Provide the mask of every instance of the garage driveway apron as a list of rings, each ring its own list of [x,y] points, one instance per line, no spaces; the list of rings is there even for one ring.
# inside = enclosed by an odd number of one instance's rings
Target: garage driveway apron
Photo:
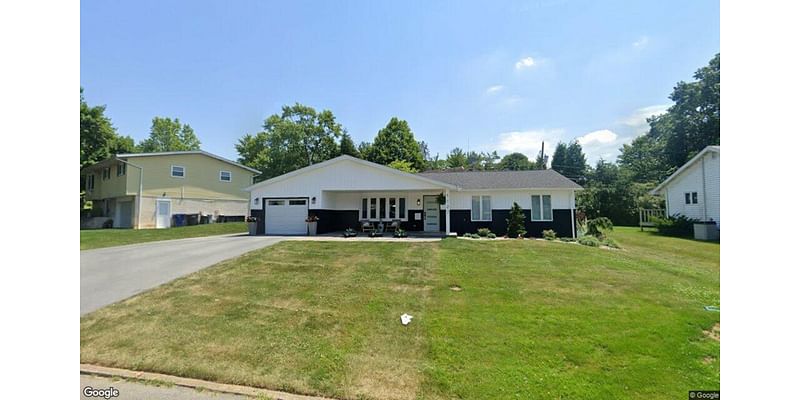
[[[105,306],[127,298],[180,277],[210,266],[227,259],[282,241],[284,237],[268,236],[249,236],[237,234],[229,235],[164,241],[81,251],[81,301],[80,310],[81,316]]]

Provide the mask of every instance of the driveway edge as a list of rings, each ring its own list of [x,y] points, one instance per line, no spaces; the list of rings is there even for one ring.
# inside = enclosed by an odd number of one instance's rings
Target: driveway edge
[[[177,386],[206,390],[210,391],[255,397],[258,396],[266,396],[269,398],[281,400],[335,400],[331,398],[303,395],[246,386],[219,383],[197,379],[181,377],[157,373],[128,370],[81,363],[80,368],[81,374],[144,380],[159,381],[173,384]]]

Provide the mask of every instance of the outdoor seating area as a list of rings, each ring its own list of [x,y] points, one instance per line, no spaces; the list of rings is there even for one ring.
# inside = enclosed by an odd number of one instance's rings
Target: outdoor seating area
[[[360,221],[361,227],[361,231],[365,233],[374,233],[395,232],[400,229],[401,223],[400,219],[396,219],[391,221],[372,221],[364,220]]]

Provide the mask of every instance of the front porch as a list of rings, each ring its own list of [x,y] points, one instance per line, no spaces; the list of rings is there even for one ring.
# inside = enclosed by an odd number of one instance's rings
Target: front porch
[[[373,191],[346,191],[322,190],[320,209],[309,208],[309,215],[319,217],[317,231],[321,234],[337,234],[348,228],[365,235],[371,230],[384,232],[384,237],[390,237],[395,229],[401,229],[416,236],[425,234],[441,237],[450,231],[449,206],[449,189],[443,188],[439,190]]]

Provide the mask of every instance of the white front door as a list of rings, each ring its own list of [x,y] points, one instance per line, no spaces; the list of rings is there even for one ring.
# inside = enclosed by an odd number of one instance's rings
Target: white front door
[[[156,228],[169,228],[171,225],[171,204],[169,200],[156,200]]]
[[[269,235],[305,235],[309,232],[306,220],[308,216],[308,203],[307,199],[301,198],[274,198],[265,200],[265,233]]]
[[[423,196],[424,222],[424,232],[436,232],[440,231],[439,217],[440,215],[440,206],[437,200],[437,196]]]

